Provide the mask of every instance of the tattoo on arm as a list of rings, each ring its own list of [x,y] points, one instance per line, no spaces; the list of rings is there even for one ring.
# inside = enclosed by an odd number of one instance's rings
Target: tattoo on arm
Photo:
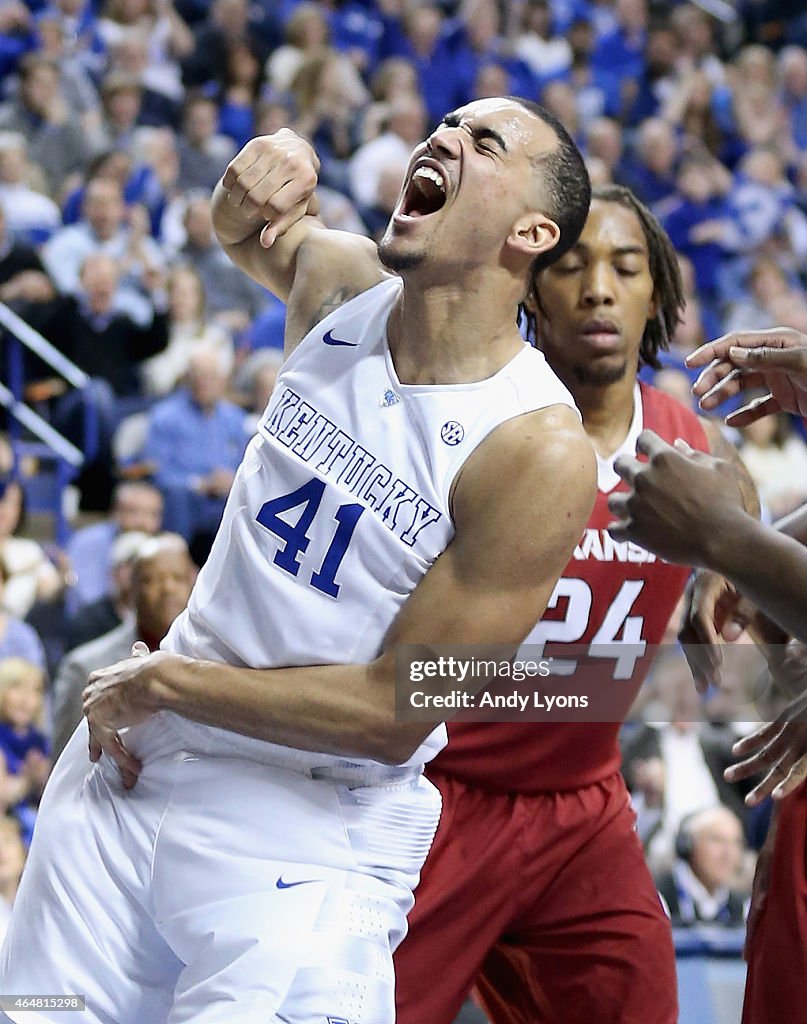
[[[311,330],[328,315],[337,309],[349,300],[355,297],[361,292],[352,287],[343,286],[332,293],[324,300],[306,328],[304,333],[308,333]]]

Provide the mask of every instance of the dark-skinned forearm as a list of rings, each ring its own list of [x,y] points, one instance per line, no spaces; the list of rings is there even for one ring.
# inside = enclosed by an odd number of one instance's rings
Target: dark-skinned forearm
[[[217,662],[170,657],[157,661],[148,681],[147,701],[155,711],[172,711],[188,719],[255,738],[300,749],[372,759],[388,763],[404,762],[430,731],[429,725],[403,726],[395,725],[394,680],[394,656],[386,655],[368,665],[331,665],[299,668],[265,669],[241,668]]]
[[[775,529],[796,540],[803,545],[807,545],[807,504],[804,504],[792,512],[777,521],[774,525]]]
[[[807,550],[797,541],[770,527],[764,525],[738,509],[730,522],[724,524],[710,546],[706,564],[723,575],[760,610],[793,636],[807,643]]]

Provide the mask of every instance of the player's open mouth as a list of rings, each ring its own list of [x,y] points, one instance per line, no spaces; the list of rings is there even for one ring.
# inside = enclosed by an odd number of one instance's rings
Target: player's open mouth
[[[447,191],[446,177],[436,164],[431,162],[419,162],[411,174],[398,211],[398,217],[413,219],[425,217],[437,212],[445,204]]]

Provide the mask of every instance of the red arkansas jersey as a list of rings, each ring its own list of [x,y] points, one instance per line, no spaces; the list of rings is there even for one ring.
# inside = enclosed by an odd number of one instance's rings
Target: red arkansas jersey
[[[585,686],[619,686],[621,708],[628,709],[646,676],[689,575],[690,569],[666,562],[632,542],[615,542],[605,529],[613,519],[606,503],[612,491],[627,489],[612,467],[618,454],[635,454],[637,437],[647,427],[670,443],[681,437],[694,448],[709,451],[706,434],[694,413],[666,394],[645,384],[636,384],[633,420],[623,446],[608,460],[598,458],[598,494],[588,525],[549,601],[546,612],[524,643],[531,659],[540,651],[544,657],[563,660],[571,674],[577,665],[569,653],[586,654]],[[621,759],[617,741],[620,721],[448,722],[449,744],[429,766],[427,774],[441,773],[496,791],[530,792],[565,790],[592,784],[618,771]]]

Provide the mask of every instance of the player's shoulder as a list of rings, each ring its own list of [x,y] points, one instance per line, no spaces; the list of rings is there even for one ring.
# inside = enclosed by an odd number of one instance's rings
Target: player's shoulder
[[[288,354],[313,327],[337,308],[392,276],[382,266],[378,258],[377,246],[371,239],[345,231],[321,230],[311,232],[300,246],[294,281],[287,305],[286,332],[286,350]]]
[[[682,438],[693,447],[705,451],[709,451],[709,441],[701,419],[692,408],[685,405],[675,397],[645,382],[639,382],[642,407],[642,421],[645,428],[652,430],[665,440],[671,443],[678,438]]]
[[[508,420],[497,426],[469,457],[458,476],[455,487],[457,501],[472,507],[479,502],[488,504],[499,499],[512,505],[515,514],[519,504],[524,503],[527,512],[535,495],[551,493],[559,488],[577,490],[585,501],[590,494],[592,503],[596,488],[596,460],[591,442],[574,407],[558,403],[524,413]]]

